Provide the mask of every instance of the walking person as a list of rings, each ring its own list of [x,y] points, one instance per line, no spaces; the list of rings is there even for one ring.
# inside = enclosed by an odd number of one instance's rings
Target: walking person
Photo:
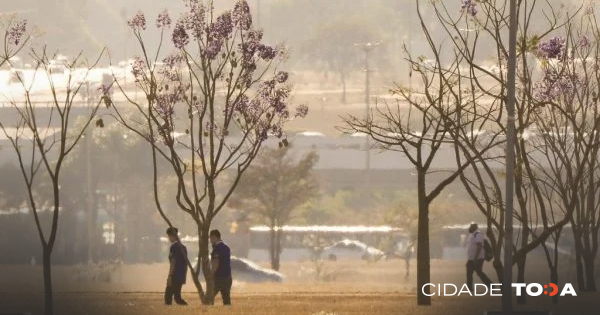
[[[169,254],[169,260],[170,266],[164,298],[166,305],[171,305],[174,298],[177,305],[187,305],[187,302],[182,299],[181,294],[182,286],[186,283],[187,267],[187,248],[179,241],[177,228],[173,227],[169,227],[166,232],[167,235],[171,244]]]
[[[469,235],[467,239],[467,252],[468,260],[466,264],[467,280],[467,285],[470,291],[473,292],[473,273],[477,273],[478,277],[483,281],[485,285],[489,287],[492,282],[482,270],[485,257],[484,243],[485,239],[482,233],[478,229],[478,225],[475,223],[471,223],[469,230]]]
[[[231,305],[230,295],[232,284],[232,279],[230,258],[231,258],[230,248],[222,241],[220,232],[217,230],[211,230],[209,236],[213,249],[211,255],[211,269],[213,276],[215,286],[214,287],[214,296],[220,293],[223,301],[223,305]]]

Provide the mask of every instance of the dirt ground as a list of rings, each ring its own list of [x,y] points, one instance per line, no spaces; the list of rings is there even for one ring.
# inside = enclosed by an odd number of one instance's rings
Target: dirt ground
[[[404,278],[404,261],[392,260],[373,263],[359,261],[349,262],[328,262],[324,265],[320,280],[316,280],[315,265],[310,262],[284,263],[282,269],[287,279],[282,283],[253,284],[235,281],[233,289],[233,307],[220,306],[221,300],[217,296],[217,305],[208,307],[200,305],[192,284],[188,283],[184,288],[184,297],[191,304],[185,307],[161,305],[167,264],[117,266],[117,268],[80,266],[71,267],[57,266],[53,273],[56,291],[56,315],[83,314],[91,315],[118,314],[128,315],[197,314],[302,314],[306,315],[395,314],[401,315],[418,314],[427,315],[442,314],[455,315],[482,314],[487,310],[498,310],[500,306],[500,297],[434,297],[432,307],[416,307],[415,263],[411,266],[409,279]],[[41,269],[36,266],[0,266],[0,314],[15,313],[41,314],[43,298],[41,291]],[[600,294],[578,292],[578,296],[561,298],[558,305],[553,305],[548,296],[532,297],[522,309],[537,310],[552,310],[554,315],[576,315],[599,314],[597,310],[600,305]],[[431,282],[464,284],[464,262],[433,260]],[[544,269],[531,265],[528,282],[546,283],[544,275],[534,273]],[[495,280],[490,265],[486,263],[485,272]]]

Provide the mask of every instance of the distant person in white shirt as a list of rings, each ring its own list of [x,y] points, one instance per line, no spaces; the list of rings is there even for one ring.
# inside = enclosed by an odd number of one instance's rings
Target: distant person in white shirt
[[[475,223],[471,223],[469,230],[469,235],[467,239],[467,252],[468,260],[466,265],[467,277],[467,286],[472,293],[473,285],[473,272],[477,273],[478,277],[489,287],[491,281],[482,270],[485,257],[484,242],[485,239],[483,234],[478,229],[478,225]]]

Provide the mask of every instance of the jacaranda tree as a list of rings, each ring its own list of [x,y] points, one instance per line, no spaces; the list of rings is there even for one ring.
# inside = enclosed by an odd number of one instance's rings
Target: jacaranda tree
[[[158,190],[159,170],[156,166],[160,158],[170,165],[169,172],[177,178],[177,191],[173,197],[181,211],[185,212],[198,228],[198,261],[201,268],[196,271],[188,261],[201,302],[211,305],[214,301],[212,274],[210,270],[208,236],[213,220],[222,211],[243,175],[259,152],[264,142],[269,138],[284,139],[283,127],[288,120],[307,115],[307,106],[299,106],[292,110],[288,102],[291,87],[288,83],[288,73],[277,70],[286,55],[283,46],[273,46],[263,43],[263,32],[253,28],[250,9],[246,1],[237,1],[232,9],[217,15],[211,1],[205,4],[198,0],[185,0],[185,12],[174,22],[166,11],[157,16],[155,32],[160,33],[161,40],[155,48],[149,47],[144,37],[149,32],[145,15],[139,12],[129,22],[141,54],[131,65],[135,83],[145,96],[143,100],[135,99],[127,93],[125,84],[118,80],[114,83],[125,96],[132,110],[128,112],[125,106],[114,105],[115,115],[122,124],[140,136],[150,145],[154,168],[154,190],[156,206],[168,225],[173,225],[161,205]],[[197,278],[201,271],[206,281],[205,289]],[[173,52],[165,54],[164,50],[171,45]]]

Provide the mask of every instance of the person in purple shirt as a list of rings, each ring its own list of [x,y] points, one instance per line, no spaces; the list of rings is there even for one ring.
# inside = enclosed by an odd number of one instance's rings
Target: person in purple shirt
[[[186,301],[182,300],[181,294],[182,286],[186,283],[187,267],[187,248],[179,241],[177,228],[173,227],[169,227],[166,232],[167,235],[171,244],[169,254],[169,258],[170,268],[164,297],[166,305],[171,305],[173,298],[178,305],[187,305]]]
[[[217,230],[211,230],[209,236],[213,249],[211,255],[211,270],[213,275],[215,286],[215,298],[220,292],[224,305],[231,305],[230,295],[232,284],[232,279],[230,258],[231,258],[230,248],[222,241],[220,232]]]

